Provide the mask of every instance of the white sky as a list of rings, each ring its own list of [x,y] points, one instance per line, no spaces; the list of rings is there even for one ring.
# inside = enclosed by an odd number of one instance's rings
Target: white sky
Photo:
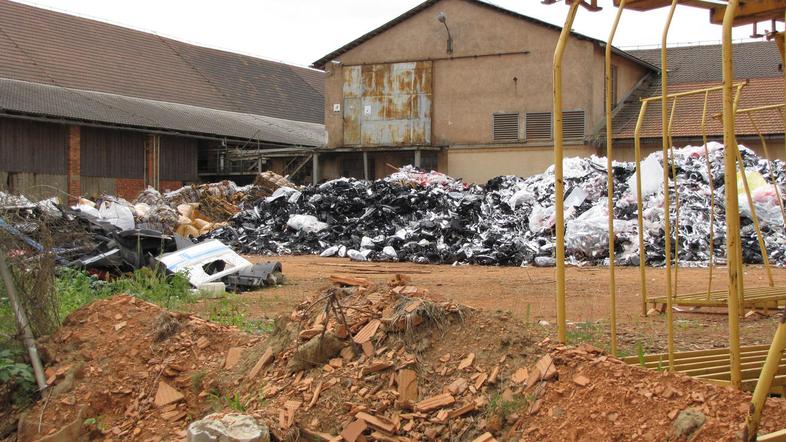
[[[306,66],[319,58],[392,19],[421,2],[416,0],[123,0],[16,0],[33,5],[70,13],[150,32],[195,44]],[[619,28],[615,45],[624,48],[659,44],[667,8],[645,14],[626,10]],[[679,6],[676,11],[668,43],[719,42],[721,27],[709,23],[707,10]],[[539,0],[493,0],[499,6],[561,26],[567,10],[563,3],[544,6]],[[596,14],[581,9],[574,25],[575,31],[603,40],[607,37],[616,9],[611,6],[611,0],[600,0],[607,8]],[[735,39],[746,39],[752,33],[751,25],[735,29]],[[771,27],[769,23],[761,23],[760,32]]]

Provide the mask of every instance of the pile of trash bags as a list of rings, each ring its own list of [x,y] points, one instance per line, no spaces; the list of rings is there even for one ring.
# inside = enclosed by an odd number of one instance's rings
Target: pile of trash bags
[[[420,263],[466,263],[492,265],[553,265],[555,244],[554,170],[552,165],[542,174],[526,178],[502,176],[491,179],[485,186],[470,185],[441,173],[424,171],[408,166],[382,180],[370,181],[343,178],[300,189],[281,187],[270,196],[246,203],[227,225],[215,229],[199,239],[216,238],[245,254],[319,254],[323,256],[346,256],[356,260],[405,261]],[[676,172],[671,181],[672,246],[679,249],[679,261],[686,265],[705,265],[713,253],[718,263],[725,256],[725,230],[723,145],[711,142],[706,147],[711,166],[708,172],[704,146],[677,148],[665,166]],[[575,265],[608,263],[608,218],[605,157],[564,159],[566,261]],[[740,146],[746,173],[772,264],[786,265],[786,237],[780,199],[786,176],[783,163],[777,160],[769,164],[750,149]],[[639,264],[635,162],[613,162],[615,261],[624,265]],[[642,162],[644,237],[647,265],[665,264],[663,214],[663,155],[656,151]],[[762,262],[746,196],[740,183],[741,229],[744,262]],[[709,244],[710,209],[714,210],[714,244]],[[714,187],[715,205],[710,207],[710,180]],[[679,200],[679,224],[677,220],[677,193]],[[778,187],[769,181],[771,172]]]

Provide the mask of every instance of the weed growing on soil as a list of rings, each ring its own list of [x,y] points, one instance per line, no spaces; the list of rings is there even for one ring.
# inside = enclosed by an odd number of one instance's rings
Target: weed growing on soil
[[[192,390],[196,393],[200,392],[202,390],[202,386],[203,380],[206,374],[206,370],[198,370],[193,372],[191,376],[191,386]]]
[[[36,386],[32,368],[27,364],[18,362],[19,355],[8,349],[0,349],[0,384],[7,386],[9,389],[12,403],[18,407],[25,407],[31,403],[35,394]]]
[[[491,397],[488,405],[486,409],[486,414],[488,417],[496,415],[504,420],[513,413],[527,406],[532,398],[528,396],[523,396],[515,397],[511,400],[505,400],[500,393],[494,393]]]
[[[586,321],[588,322],[580,322],[575,324],[575,327],[568,329],[566,333],[567,343],[571,345],[577,345],[581,343],[588,343],[593,344],[597,339],[598,332],[601,332],[599,325],[593,322]]]
[[[234,326],[246,332],[254,334],[271,333],[273,330],[273,321],[265,319],[251,319],[247,317],[247,306],[237,294],[226,293],[224,297],[213,299],[209,301],[209,308],[208,319],[212,322],[224,325]]]

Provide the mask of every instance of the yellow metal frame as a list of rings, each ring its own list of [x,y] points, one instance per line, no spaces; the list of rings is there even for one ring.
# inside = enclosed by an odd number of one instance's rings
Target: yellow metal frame
[[[580,2],[575,0],[569,7],[569,11],[558,41],[553,60],[553,103],[554,125],[553,134],[554,142],[555,192],[555,201],[556,255],[556,287],[558,338],[561,343],[566,343],[566,312],[564,231],[565,227],[564,212],[564,191],[563,168],[564,147],[563,138],[562,87],[562,63],[565,49]]]
[[[615,242],[614,226],[613,163],[613,106],[612,57],[612,44],[627,0],[621,0],[617,12],[605,49],[605,76],[606,92],[605,101],[607,156],[608,230],[609,234],[609,284],[610,306],[610,343],[612,356],[617,354],[617,324],[616,311]]]

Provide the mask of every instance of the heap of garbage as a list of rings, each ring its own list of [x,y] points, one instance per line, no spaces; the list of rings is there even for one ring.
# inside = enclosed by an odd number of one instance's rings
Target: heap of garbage
[[[281,187],[268,197],[246,204],[226,225],[216,228],[202,238],[218,238],[239,252],[249,254],[316,254],[347,257],[355,260],[406,261],[421,263],[465,263],[495,265],[553,265],[555,244],[554,173],[552,165],[544,173],[527,178],[503,176],[492,179],[484,186],[469,185],[440,173],[422,171],[409,166],[382,180],[370,181],[343,178],[300,189]],[[709,143],[706,150],[711,164],[708,172],[704,145],[675,149],[666,166],[677,173],[671,179],[672,244],[678,244],[680,262],[687,265],[706,265],[712,253],[718,262],[725,256],[724,151],[722,144]],[[569,158],[564,161],[566,233],[566,261],[575,264],[603,264],[609,262],[606,178],[606,159],[594,156],[587,158]],[[781,160],[769,163],[744,146],[739,147],[771,263],[786,265],[784,226],[780,200],[786,176]],[[614,198],[615,259],[622,265],[639,264],[635,162],[613,162]],[[665,264],[665,232],[663,226],[663,153],[655,152],[642,161],[644,236],[647,265]],[[762,262],[747,198],[741,189],[743,259],[749,264]],[[714,244],[709,244],[711,180],[714,188]],[[771,172],[778,187],[768,182]],[[679,225],[677,221],[677,198],[679,198]]]

